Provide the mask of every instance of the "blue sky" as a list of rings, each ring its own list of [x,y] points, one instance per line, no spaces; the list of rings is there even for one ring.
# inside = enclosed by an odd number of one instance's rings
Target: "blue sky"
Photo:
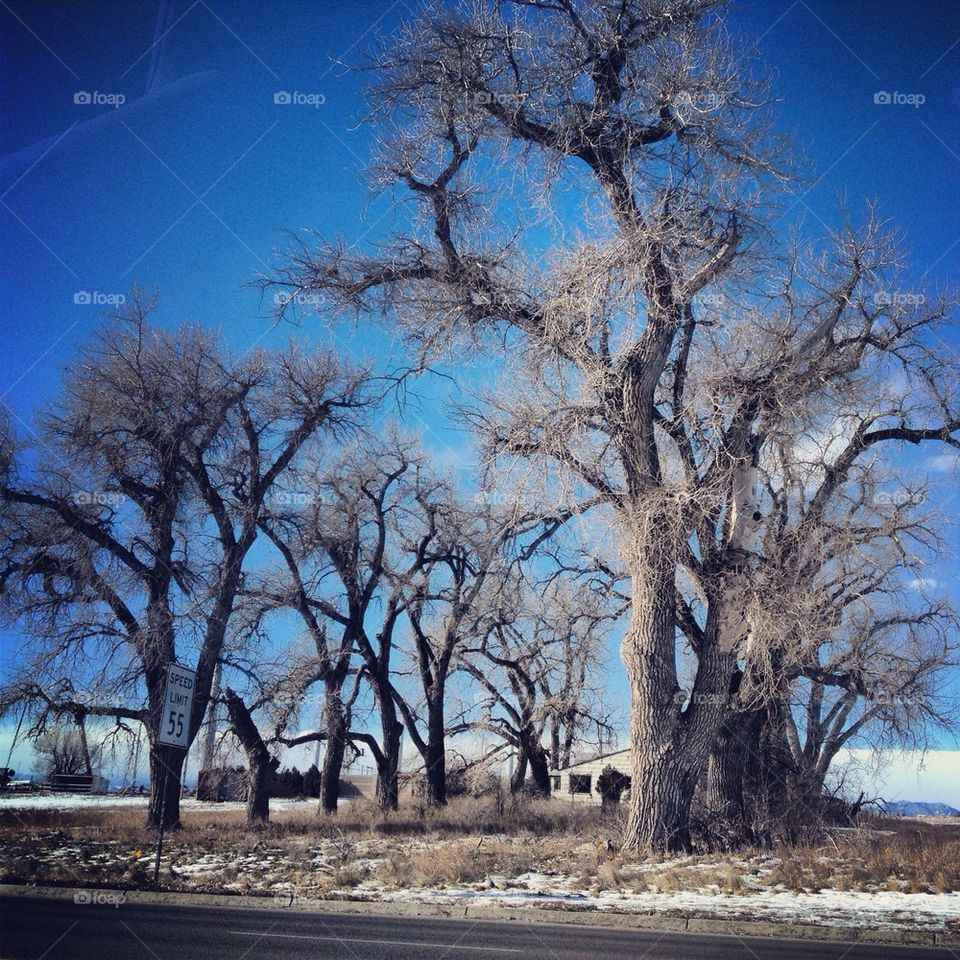
[[[55,394],[65,362],[99,321],[104,307],[74,301],[82,291],[95,300],[125,293],[134,281],[161,292],[160,322],[172,325],[186,319],[221,329],[235,350],[318,334],[316,330],[274,329],[250,280],[270,268],[289,231],[310,229],[362,243],[388,230],[394,216],[385,200],[371,202],[360,177],[369,149],[359,78],[341,67],[412,12],[413,3],[204,0],[61,2],[0,0],[0,102],[0,258],[3,289],[0,398],[25,430],[35,410]],[[857,214],[867,198],[880,197],[882,213],[905,228],[918,279],[957,283],[960,266],[960,4],[944,0],[907,4],[893,0],[744,0],[732,8],[731,24],[754,38],[776,75],[777,125],[794,134],[810,160],[811,180],[798,193],[781,226],[802,220],[813,234],[833,223],[838,196]],[[424,416],[427,444],[457,466],[465,439],[438,417]],[[955,529],[937,577],[952,584],[958,580],[960,540]],[[936,472],[947,505],[954,504],[950,470]],[[274,103],[277,92],[301,93],[304,103]],[[880,91],[901,102],[876,103]],[[949,345],[960,348],[960,334],[954,329]],[[953,749],[957,740],[949,736],[938,745]]]

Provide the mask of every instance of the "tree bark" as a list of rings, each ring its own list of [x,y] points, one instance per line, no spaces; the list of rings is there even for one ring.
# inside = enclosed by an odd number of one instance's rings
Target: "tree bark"
[[[389,681],[385,681],[377,692],[378,705],[380,709],[382,739],[380,755],[376,756],[377,770],[376,796],[378,803],[382,810],[393,811],[398,810],[399,800],[399,788],[398,779],[403,729],[403,724],[399,721]]]
[[[518,749],[515,754],[515,766],[510,778],[510,791],[513,795],[523,790],[526,780],[528,760],[526,755],[522,749]]]
[[[629,816],[622,847],[632,851],[684,851],[690,848],[689,813],[695,781],[687,770],[679,737],[679,687],[675,662],[674,561],[662,544],[638,541],[632,545],[634,552],[629,558],[633,585],[632,618],[620,650],[632,691],[630,732],[632,776]],[[647,524],[655,531],[660,524],[650,519]]]
[[[521,738],[521,754],[524,766],[530,772],[530,791],[535,795],[545,797],[550,795],[549,764],[547,752],[543,748],[535,731],[531,729],[525,732]]]
[[[538,743],[531,751],[529,761],[533,791],[537,795],[546,797],[550,795],[549,766],[546,753]]]
[[[180,801],[182,770],[185,758],[185,751],[152,743],[150,753],[150,796],[148,808],[147,827],[157,829],[161,824],[161,810],[164,829],[176,828],[180,822]]]
[[[427,735],[425,757],[425,800],[431,806],[437,807],[447,804],[445,753],[445,727],[443,703],[443,691],[439,696],[428,701]]]
[[[342,671],[338,671],[326,682],[324,706],[325,736],[325,752],[321,771],[320,802],[321,811],[328,814],[336,814],[338,807],[338,800],[343,763],[349,731],[349,716],[341,695],[343,680]]]
[[[232,689],[227,688],[226,697],[230,723],[246,754],[249,766],[249,789],[246,807],[246,819],[248,824],[259,825],[269,820],[269,796],[272,777],[279,763],[278,759],[273,757],[264,742],[253,720],[250,710]]]
[[[631,621],[621,649],[632,691],[631,722],[632,774],[629,817],[624,839],[624,849],[635,851],[677,852],[690,850],[690,811],[696,787],[729,707],[730,686],[736,663],[736,652],[722,641],[723,606],[718,597],[710,598],[698,659],[695,685],[688,701],[678,684],[675,647],[674,562],[668,550],[648,541],[631,570],[634,594]],[[669,521],[668,517],[650,524],[653,531]]]
[[[755,815],[754,805],[758,799],[761,779],[761,747],[760,738],[766,715],[766,710],[737,710],[725,720],[708,761],[704,786],[703,807],[713,823],[719,823],[731,843],[755,841]]]

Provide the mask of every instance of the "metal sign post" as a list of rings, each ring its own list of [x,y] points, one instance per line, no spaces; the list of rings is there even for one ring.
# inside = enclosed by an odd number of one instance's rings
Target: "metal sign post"
[[[190,722],[195,684],[195,671],[174,663],[168,665],[160,724],[156,742],[160,746],[186,751],[189,746]],[[168,765],[162,761],[164,767],[161,789],[161,806],[154,875],[154,886],[158,885],[161,858],[165,826],[169,771]]]

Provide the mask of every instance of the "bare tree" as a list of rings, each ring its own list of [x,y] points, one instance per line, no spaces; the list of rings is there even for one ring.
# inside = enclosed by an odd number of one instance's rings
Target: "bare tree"
[[[269,820],[269,797],[273,776],[279,766],[279,761],[263,738],[253,718],[253,712],[236,692],[228,686],[225,696],[231,728],[243,748],[247,758],[249,774],[246,814],[247,823],[256,826]]]
[[[877,744],[921,744],[930,729],[948,724],[949,706],[939,694],[938,676],[957,660],[956,615],[947,603],[920,590],[926,562],[942,547],[937,516],[928,505],[928,490],[905,481],[876,461],[849,466],[841,483],[830,476],[838,454],[859,431],[848,424],[848,438],[834,438],[832,452],[819,445],[801,456],[781,449],[763,471],[770,518],[748,589],[742,586],[736,599],[757,638],[746,646],[742,666],[732,679],[733,708],[712,751],[705,784],[707,807],[731,832],[759,838],[773,820],[799,822],[804,805],[816,819],[828,769],[840,750],[854,738]],[[828,477],[830,496],[822,496]]]
[[[468,506],[449,485],[428,485],[413,492],[416,509],[408,511],[396,528],[398,561],[389,578],[402,601],[410,630],[411,656],[418,682],[415,698],[407,699],[395,683],[396,700],[407,730],[424,763],[425,799],[432,806],[446,804],[447,738],[458,731],[447,717],[448,681],[460,664],[459,652],[477,635],[490,594],[498,591],[505,579],[509,561],[506,548],[516,532],[512,518],[478,498]],[[418,708],[422,702],[426,716],[420,721]]]
[[[876,293],[904,288],[899,252],[877,216],[843,229],[810,256],[774,256],[767,241],[768,186],[782,175],[781,153],[765,127],[765,86],[755,62],[736,56],[714,0],[603,0],[597,3],[498,0],[488,5],[428,10],[379,61],[374,103],[386,130],[376,167],[379,183],[406,186],[414,202],[414,223],[371,256],[350,254],[342,244],[295,251],[273,283],[324,295],[332,306],[390,323],[429,359],[467,338],[500,351],[509,375],[474,418],[502,470],[522,459],[553,471],[568,500],[554,514],[567,518],[600,506],[616,519],[622,561],[632,581],[631,621],[621,649],[632,692],[632,792],[624,844],[631,849],[688,847],[690,805],[697,779],[725,717],[728,691],[745,634],[723,609],[731,580],[740,577],[762,517],[753,480],[763,445],[801,419],[821,415],[837,397],[870,411],[871,400],[856,384],[882,391],[885,361],[898,360],[921,372],[923,401],[872,418],[848,453],[855,460],[879,440],[953,439],[958,429],[956,402],[944,388],[948,367],[925,342],[924,331],[943,319],[947,304],[932,301],[915,309]],[[538,189],[562,173],[567,184],[579,177],[594,220],[574,224],[582,236],[558,239],[548,259],[523,246],[523,228],[543,225],[554,197]],[[691,653],[693,697],[683,697],[678,664],[678,569],[693,583],[704,612]],[[497,189],[508,191],[519,212],[504,236]]]
[[[48,727],[33,740],[32,746],[38,762],[42,764],[48,775],[56,774],[82,774],[91,775],[100,752],[98,747],[90,748],[85,731],[81,732],[80,724],[57,723]]]
[[[611,725],[602,710],[598,687],[603,662],[603,640],[619,614],[604,597],[559,579],[543,584],[525,584],[518,579],[501,589],[484,616],[478,644],[463,649],[463,666],[478,684],[480,716],[473,724],[502,738],[517,754],[511,785],[513,793],[525,788],[528,774],[530,791],[543,797],[550,794],[549,767],[568,765],[574,744],[590,738],[590,733],[611,732]]]
[[[25,624],[36,641],[2,696],[5,704],[26,700],[36,706],[38,727],[56,715],[99,716],[143,722],[150,738],[151,792],[148,823],[157,826],[163,808],[168,825],[178,822],[182,752],[158,744],[166,667],[179,658],[197,667],[190,741],[202,722],[227,629],[267,497],[311,436],[348,428],[368,399],[365,381],[327,355],[305,356],[293,350],[270,359],[261,353],[239,361],[222,357],[215,339],[191,327],[167,335],[146,322],[152,304],[135,295],[132,307],[89,346],[70,370],[63,399],[42,418],[35,469],[17,452],[9,430],[2,439],[2,497],[6,507],[2,583],[7,613]]]

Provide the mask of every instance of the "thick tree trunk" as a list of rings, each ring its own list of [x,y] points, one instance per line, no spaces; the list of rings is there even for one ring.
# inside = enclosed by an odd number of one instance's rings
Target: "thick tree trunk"
[[[92,776],[93,770],[86,730],[85,719],[81,714],[76,722],[82,749],[85,771],[86,776]]]
[[[631,621],[621,648],[632,692],[631,718],[632,782],[624,848],[633,851],[685,851],[690,849],[690,812],[695,791],[729,708],[731,681],[736,668],[737,646],[725,632],[722,597],[709,597],[707,617],[699,647],[695,682],[689,698],[680,691],[676,667],[675,562],[670,550],[659,542],[658,530],[669,531],[670,517],[648,519],[649,538],[638,537],[633,546],[631,569],[633,596]]]
[[[682,851],[690,848],[689,813],[695,780],[687,766],[681,742],[675,648],[674,591],[674,561],[662,544],[635,542],[629,559],[634,589],[631,620],[621,650],[632,693],[630,734],[632,770],[629,816],[622,845],[630,851]]]
[[[545,751],[537,745],[532,751],[529,760],[533,792],[543,797],[550,796],[549,765]]]
[[[269,794],[273,774],[279,763],[278,759],[273,757],[263,741],[249,709],[232,689],[227,688],[226,695],[229,720],[233,731],[242,745],[247,757],[249,768],[249,789],[246,808],[246,819],[248,824],[255,825],[261,824],[269,820]]]
[[[426,751],[424,758],[425,766],[425,799],[430,806],[443,806],[447,803],[445,752],[445,728],[443,704],[443,692],[441,691],[437,699],[431,699],[428,704]]]
[[[623,845],[626,850],[669,852],[685,852],[691,849],[689,819],[696,778],[676,755],[676,747],[668,747],[666,753],[659,756],[634,740],[630,800],[630,812]]]
[[[258,756],[249,756],[249,789],[246,806],[246,822],[251,825],[257,825],[265,823],[269,820],[269,809],[270,789],[277,763],[268,756]]]
[[[710,827],[726,834],[729,843],[755,842],[755,804],[759,798],[761,750],[760,737],[766,714],[764,710],[735,711],[725,720],[709,758],[704,785],[703,806],[710,819]]]
[[[155,829],[161,826],[161,810],[164,829],[168,829],[178,826],[180,821],[180,802],[182,770],[185,758],[185,751],[173,748],[152,744],[150,752],[150,798],[148,807],[147,826]]]
[[[527,755],[522,749],[518,749],[516,753],[516,765],[510,779],[510,791],[513,795],[523,790],[526,780],[528,761]]]
[[[339,791],[349,723],[341,696],[341,689],[339,685],[328,685],[325,692],[324,715],[326,740],[324,757],[321,772],[320,797],[320,808],[323,813],[332,814],[337,812]]]
[[[550,795],[549,764],[547,753],[543,748],[535,731],[531,730],[522,737],[522,751],[525,763],[530,773],[530,790],[533,794],[546,797]]]
[[[399,787],[398,778],[400,762],[400,752],[402,741],[403,725],[397,720],[395,712],[387,710],[388,717],[382,717],[382,757],[378,758],[377,765],[378,769],[376,791],[377,801],[382,810],[393,811],[398,810],[399,800]]]
[[[320,808],[322,812],[329,814],[337,814],[341,778],[345,749],[345,739],[341,736],[327,737],[321,772],[320,795]]]

